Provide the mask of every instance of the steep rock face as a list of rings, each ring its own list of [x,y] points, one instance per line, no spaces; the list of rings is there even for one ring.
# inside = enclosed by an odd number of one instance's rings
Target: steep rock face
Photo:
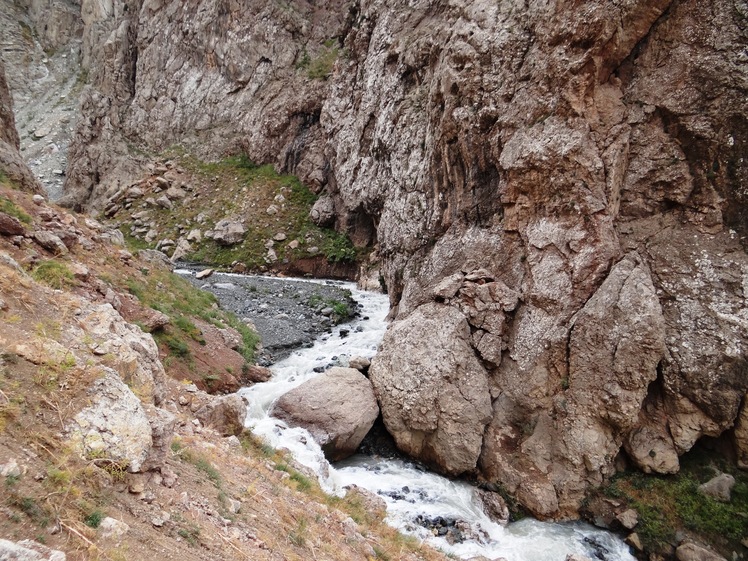
[[[249,5],[234,1],[194,0],[186,3],[136,0],[109,3],[104,9],[84,0],[82,7],[84,25],[84,64],[90,65],[92,87],[82,92],[83,119],[77,130],[70,156],[66,203],[99,206],[120,187],[121,182],[135,177],[141,163],[130,148],[134,142],[158,151],[179,143],[205,159],[244,149],[259,161],[277,162],[278,166],[300,175],[318,190],[326,180],[322,155],[324,140],[318,123],[327,83],[323,79],[309,80],[308,67],[339,48],[336,38],[344,34],[348,18],[348,3],[341,0],[318,6],[301,1],[280,5],[273,2],[254,2]]]
[[[747,71],[743,60],[748,6],[735,0],[583,1],[571,8],[560,2],[500,2],[363,0],[344,16],[343,4],[323,9],[292,1],[287,9],[259,3],[244,11],[232,2],[132,2],[86,15],[84,36],[94,84],[83,96],[84,115],[69,168],[69,196],[73,202],[96,206],[139,164],[124,140],[156,149],[183,142],[208,156],[242,147],[253,160],[273,162],[324,192],[325,208],[359,245],[376,241],[396,320],[370,369],[385,420],[401,447],[452,474],[476,469],[486,479],[498,480],[539,517],[574,516],[587,487],[600,483],[621,451],[644,471],[677,471],[678,457],[702,437],[724,434],[740,419],[734,438],[742,462],[748,455],[745,413],[748,266],[743,239],[748,233],[745,209]],[[323,39],[342,48],[327,81],[312,80],[302,67],[325,52]]]
[[[12,101],[6,80],[5,68],[1,59],[0,61],[0,171],[23,189],[32,192],[42,192],[41,186],[26,165],[19,152],[19,139],[15,124]]]

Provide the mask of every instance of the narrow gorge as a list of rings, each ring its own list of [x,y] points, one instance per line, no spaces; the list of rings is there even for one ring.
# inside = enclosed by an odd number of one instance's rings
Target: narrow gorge
[[[58,203],[119,225],[134,242],[185,260],[211,261],[235,270],[357,277],[361,285],[384,289],[389,297],[391,323],[369,372],[385,426],[401,451],[450,477],[464,477],[500,492],[541,520],[570,520],[589,513],[595,490],[606,487],[623,471],[655,475],[677,474],[690,450],[705,448],[743,470],[748,464],[748,360],[748,253],[748,3],[741,0],[582,0],[569,3],[544,0],[410,0],[260,1],[212,0],[8,0],[1,3],[7,33],[0,56],[15,103],[17,135],[4,98],[0,115],[0,161],[4,174],[25,190],[43,193],[36,164],[53,135],[66,163]],[[30,109],[39,96],[28,73],[45,65],[60,74],[44,125]],[[240,187],[245,172],[280,185],[277,195]],[[296,216],[302,200],[313,207],[308,219]]]

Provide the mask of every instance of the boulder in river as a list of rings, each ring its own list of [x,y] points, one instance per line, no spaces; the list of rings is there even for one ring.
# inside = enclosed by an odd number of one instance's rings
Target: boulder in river
[[[340,460],[354,453],[365,436],[371,428],[379,413],[379,410],[370,381],[358,371],[351,368],[334,367],[321,375],[304,383],[283,395],[278,401],[271,412],[272,416],[282,419],[290,425],[306,428],[320,445],[328,459],[332,461]]]

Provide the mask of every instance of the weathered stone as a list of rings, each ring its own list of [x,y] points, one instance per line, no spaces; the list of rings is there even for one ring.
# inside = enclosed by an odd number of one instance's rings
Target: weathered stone
[[[314,223],[322,227],[330,226],[334,221],[336,216],[334,202],[330,196],[322,196],[316,201],[311,210],[309,216]]]
[[[644,551],[644,547],[638,534],[634,532],[628,535],[625,540],[627,544],[634,548],[636,551],[640,552]]]
[[[620,522],[622,526],[628,530],[632,530],[638,523],[638,514],[636,510],[632,509],[628,509],[623,512],[617,515],[616,514],[616,519]]]
[[[211,232],[211,237],[218,243],[222,245],[233,245],[241,242],[244,238],[246,231],[245,227],[241,222],[223,219],[217,223]]]
[[[204,269],[195,273],[195,278],[199,280],[201,280],[209,277],[214,273],[214,269],[208,268],[209,269]]]
[[[379,413],[379,409],[370,382],[359,371],[349,368],[334,367],[317,377],[307,381],[280,397],[272,409],[272,415],[287,422],[292,426],[300,426],[307,429],[322,448],[327,458],[335,462],[353,454],[371,428]]]
[[[477,491],[479,497],[485,513],[490,519],[499,524],[504,525],[508,523],[510,515],[509,510],[503,498],[497,493],[481,489]]]
[[[371,362],[370,360],[364,357],[354,356],[349,359],[349,367],[363,372],[367,370],[370,366]]]
[[[25,228],[20,220],[3,212],[0,212],[0,234],[3,235],[10,236],[21,235],[25,233]]]
[[[99,532],[102,539],[117,539],[122,537],[128,533],[130,529],[129,525],[120,520],[106,516],[100,523],[98,527]]]
[[[18,542],[14,542],[0,538],[0,559],[11,561],[66,561],[67,558],[65,553],[61,551],[51,549],[32,540],[22,540]]]
[[[58,256],[65,255],[69,252],[67,247],[59,237],[51,232],[42,230],[37,230],[32,233],[32,237],[40,246]]]
[[[709,480],[709,481],[698,486],[698,490],[701,494],[712,498],[721,502],[730,502],[731,498],[731,492],[736,482],[734,477],[730,474],[722,473]]]
[[[680,545],[676,548],[675,554],[677,561],[726,561],[725,558],[706,548],[691,542],[687,542]]]
[[[241,396],[234,394],[212,398],[203,406],[195,412],[195,416],[205,425],[213,428],[219,432],[222,436],[237,435],[241,433],[244,427],[244,421],[247,411],[247,406],[245,401]]]
[[[190,243],[184,238],[180,238],[177,243],[172,254],[171,259],[172,262],[175,262],[184,258],[194,251]]]
[[[157,405],[163,400],[165,389],[165,373],[159,357],[159,351],[152,337],[136,326],[125,322],[121,315],[108,303],[84,309],[78,320],[82,333],[86,333],[91,351],[100,356],[109,355],[115,358],[117,366],[124,374],[124,381],[132,386],[144,399],[151,400]]]
[[[436,466],[448,474],[455,475],[474,469],[481,449],[483,431],[491,416],[487,374],[471,349],[469,326],[464,316],[454,308],[437,304],[426,304],[406,318],[393,323],[386,334],[379,352],[372,361],[369,373],[382,410],[384,423],[400,449],[413,456]]]
[[[106,367],[101,367],[103,376],[94,382],[89,392],[93,399],[93,404],[79,412],[66,427],[70,441],[84,458],[106,457],[112,461],[122,463],[131,473],[140,471],[152,446],[151,427],[145,412],[139,400],[121,380],[116,372]]]
[[[251,383],[260,383],[269,381],[274,373],[268,368],[256,365],[248,365],[243,374],[242,379]]]

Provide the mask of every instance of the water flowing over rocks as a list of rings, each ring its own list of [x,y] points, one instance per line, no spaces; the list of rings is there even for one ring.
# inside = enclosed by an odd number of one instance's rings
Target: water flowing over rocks
[[[748,150],[744,2],[729,0],[633,0],[629,2],[586,0],[571,9],[562,3],[418,0],[406,7],[393,0],[338,1],[319,6],[293,1],[286,7],[262,0],[249,6],[205,0],[176,3],[132,1],[81,4],[82,62],[91,75],[81,97],[82,116],[70,149],[65,198],[70,205],[104,210],[110,198],[142,176],[148,159],[130,146],[156,151],[180,142],[204,158],[242,150],[252,159],[295,174],[322,195],[312,217],[348,233],[357,246],[376,245],[379,272],[390,296],[394,323],[370,371],[386,424],[402,449],[451,474],[475,471],[480,478],[501,483],[538,517],[575,517],[587,489],[611,474],[619,454],[646,472],[674,473],[680,457],[705,436],[732,440],[741,466],[748,463],[747,364],[746,360],[748,271],[746,193]]]
[[[324,373],[304,383],[280,397],[271,411],[271,415],[287,422],[292,426],[300,426],[307,429],[322,448],[329,461],[336,461],[346,458],[355,452],[379,415],[379,410],[371,384],[359,371],[351,368],[334,367]]]

